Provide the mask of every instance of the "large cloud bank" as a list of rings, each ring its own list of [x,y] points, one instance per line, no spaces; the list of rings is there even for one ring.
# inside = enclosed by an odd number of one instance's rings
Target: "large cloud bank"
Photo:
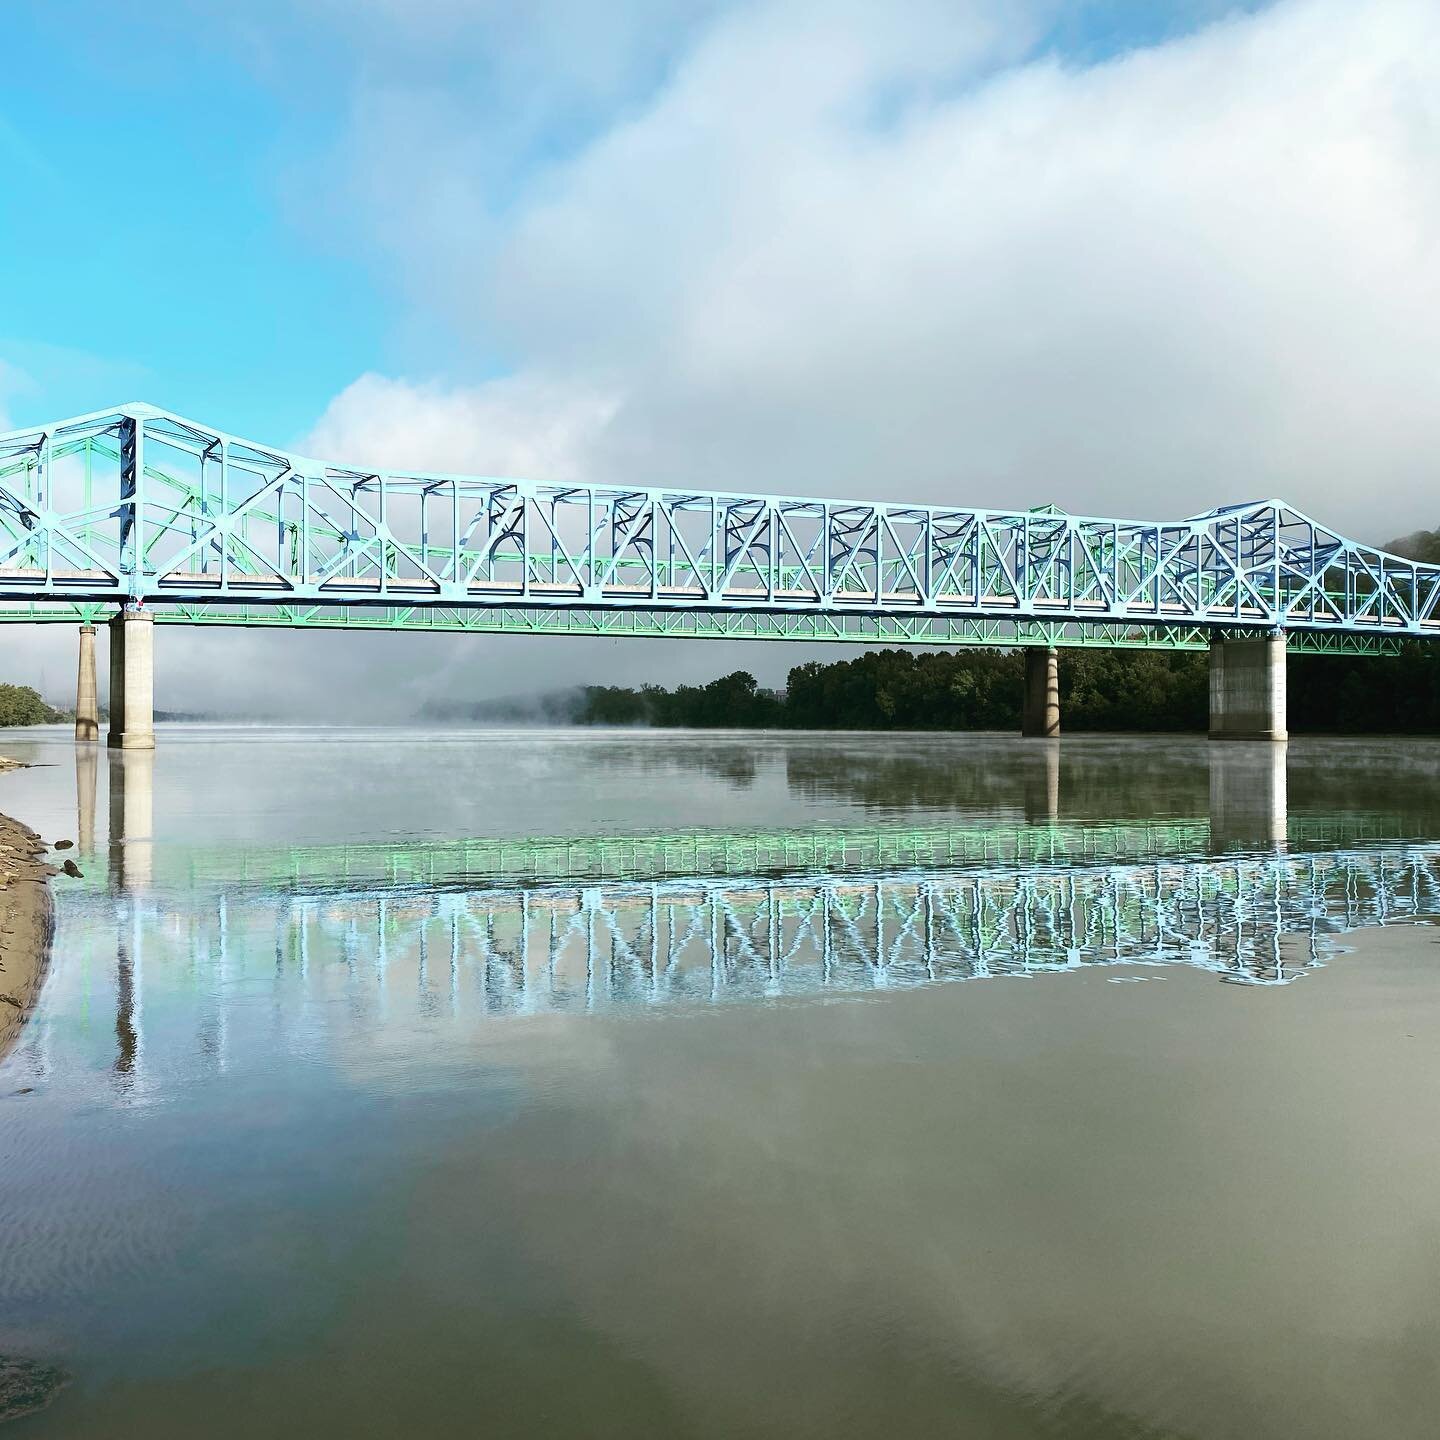
[[[1275,493],[1369,539],[1436,522],[1440,346],[1440,9],[1424,0],[1292,0],[1089,65],[1038,52],[1018,9],[917,4],[841,7],[769,0],[696,23],[658,83],[586,141],[498,196],[460,109],[372,83],[357,102],[349,161],[366,185],[356,194],[413,297],[501,362],[504,377],[473,384],[367,373],[334,399],[307,440],[320,453],[502,473],[994,504],[1057,503],[1076,512],[1167,517]],[[402,200],[423,224],[394,224]]]

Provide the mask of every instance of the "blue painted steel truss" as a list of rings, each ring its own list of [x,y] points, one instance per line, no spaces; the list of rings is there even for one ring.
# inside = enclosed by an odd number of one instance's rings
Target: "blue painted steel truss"
[[[142,404],[0,436],[0,599],[12,619],[84,619],[92,607],[140,603],[179,623],[675,635],[938,644],[1120,644],[1199,648],[1213,631],[1286,632],[1306,648],[1376,649],[1373,640],[1440,634],[1440,571],[1346,539],[1277,500],[1227,507],[1175,523],[1086,518],[1048,510],[1021,512],[575,484],[425,473],[321,462],[241,439]]]

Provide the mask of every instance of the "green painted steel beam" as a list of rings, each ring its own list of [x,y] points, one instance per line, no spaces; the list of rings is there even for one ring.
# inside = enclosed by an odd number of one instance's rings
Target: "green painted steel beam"
[[[1204,651],[1217,633],[1234,638],[1257,638],[1265,632],[1240,629],[1219,631],[1197,626],[1140,627],[1118,624],[857,615],[677,612],[634,610],[528,608],[520,606],[478,608],[282,605],[257,606],[161,604],[149,607],[158,624],[270,629],[300,629],[685,639],[759,640],[880,646],[999,647],[1051,646],[1069,648]],[[1286,641],[1291,652],[1372,656],[1400,653],[1400,638],[1341,632],[1291,632]],[[112,604],[58,601],[0,606],[0,623],[101,624],[116,612]]]

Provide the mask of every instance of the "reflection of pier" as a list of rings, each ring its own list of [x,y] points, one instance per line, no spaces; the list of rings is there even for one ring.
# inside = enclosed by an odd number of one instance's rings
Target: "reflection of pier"
[[[143,889],[151,883],[153,872],[153,770],[155,759],[152,751],[141,749],[117,750],[108,755],[109,795],[109,876],[111,884],[118,889]]]
[[[1061,746],[1059,740],[1047,738],[1033,748],[1037,752],[1026,768],[1024,793],[1025,817],[1030,824],[1055,823],[1059,817],[1060,776]]]
[[[76,746],[75,755],[77,810],[77,841],[79,856],[88,857],[93,853],[95,841],[95,812],[98,760],[97,751],[87,746]]]
[[[1209,808],[1212,847],[1216,849],[1251,848],[1284,848],[1288,838],[1288,814],[1286,745],[1267,741],[1249,745],[1242,743],[1231,747],[1217,747],[1209,766]]]

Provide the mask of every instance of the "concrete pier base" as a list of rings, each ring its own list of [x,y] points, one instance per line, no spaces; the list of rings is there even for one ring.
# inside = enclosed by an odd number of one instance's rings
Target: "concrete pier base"
[[[95,647],[96,626],[82,625],[79,631],[79,650],[75,718],[75,739],[81,742],[98,742],[100,735]]]
[[[153,616],[144,610],[124,609],[110,621],[110,726],[107,743],[111,748],[134,749],[153,749],[155,744],[153,717]]]
[[[1055,647],[1027,647],[1025,651],[1025,690],[1022,717],[1022,737],[1053,738],[1060,735],[1060,713],[1058,687],[1058,655]]]
[[[1286,647],[1283,635],[1260,639],[1216,639],[1210,646],[1209,682],[1210,700],[1209,734],[1212,739],[1283,741],[1287,739],[1286,698]]]

